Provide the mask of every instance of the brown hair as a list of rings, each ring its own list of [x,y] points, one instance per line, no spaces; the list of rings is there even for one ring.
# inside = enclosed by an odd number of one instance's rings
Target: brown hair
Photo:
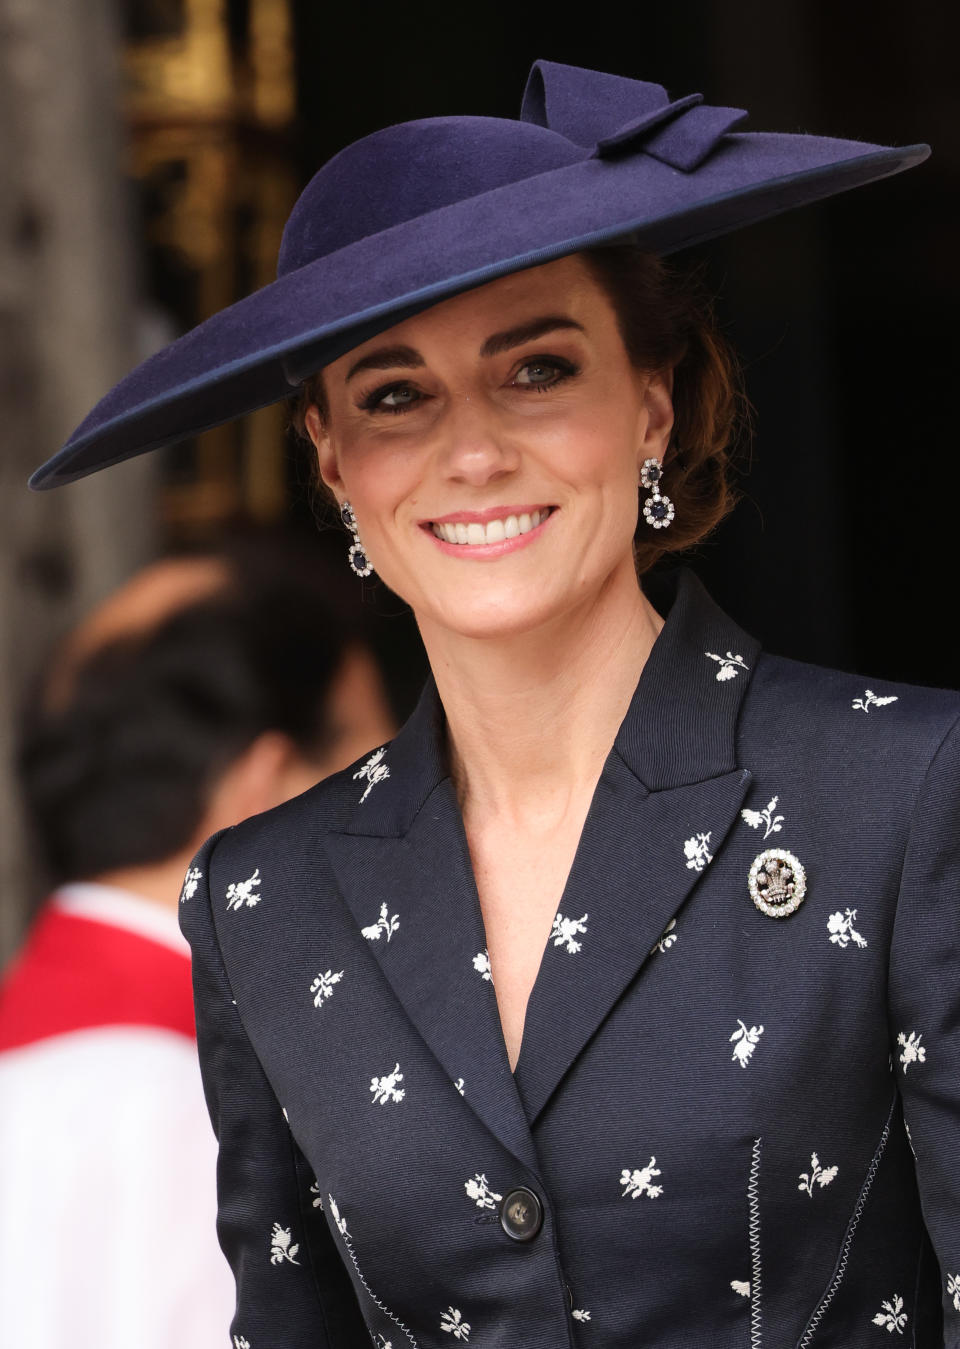
[[[646,371],[673,371],[674,431],[664,463],[662,490],[675,504],[675,519],[668,529],[653,530],[641,517],[635,539],[635,556],[638,575],[644,575],[664,554],[682,551],[705,539],[736,502],[730,479],[731,448],[746,405],[742,394],[738,363],[718,329],[697,275],[679,270],[632,244],[621,244],[585,250],[580,254],[615,310],[622,339],[634,368]],[[323,418],[327,413],[322,371],[304,381],[291,412],[295,432],[306,438],[305,414],[314,403]]]
[[[632,244],[587,249],[581,255],[615,310],[624,344],[634,368],[647,371],[673,371],[674,429],[665,459],[661,489],[675,505],[675,519],[668,529],[653,530],[641,517],[635,540],[637,575],[644,575],[664,554],[682,551],[705,539],[735,504],[736,497],[730,479],[731,449],[746,407],[742,392],[738,362],[719,331],[697,274],[679,270]]]

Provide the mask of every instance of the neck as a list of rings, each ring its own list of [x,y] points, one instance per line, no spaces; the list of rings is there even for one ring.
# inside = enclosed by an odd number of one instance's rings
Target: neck
[[[473,638],[421,625],[421,631],[446,715],[452,768],[465,818],[492,815],[536,828],[562,817],[574,797],[593,789],[633,695],[641,671],[663,622],[639,589],[632,567],[612,575],[601,595],[532,631],[503,637]]]

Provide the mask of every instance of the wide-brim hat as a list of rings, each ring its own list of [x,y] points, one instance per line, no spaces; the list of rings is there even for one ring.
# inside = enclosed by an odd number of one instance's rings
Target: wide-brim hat
[[[666,254],[911,167],[930,154],[925,144],[897,148],[815,136],[740,131],[745,111],[706,105],[698,93],[672,101],[660,85],[539,60],[531,69],[519,120],[469,116],[440,117],[391,126],[351,144],[320,169],[300,196],[284,231],[276,281],[216,314],[135,368],[100,401],[59,452],[33,474],[30,485],[38,490],[61,485],[148,450],[171,443],[289,396],[302,380],[352,348],[444,298],[500,277],[593,246],[629,239],[650,252]]]

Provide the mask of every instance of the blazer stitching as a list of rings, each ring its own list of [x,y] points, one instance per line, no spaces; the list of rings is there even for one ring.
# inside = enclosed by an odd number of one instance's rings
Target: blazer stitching
[[[345,1247],[363,1287],[373,1302],[405,1335],[414,1349],[419,1349],[418,1343],[407,1326],[378,1298],[367,1282],[360,1268],[353,1246],[352,1240],[346,1231],[341,1230],[341,1236]],[[332,1196],[328,1195],[328,1200],[332,1205],[333,1201]]]
[[[839,1257],[826,1292],[809,1320],[797,1345],[797,1349],[805,1349],[809,1345],[840,1286],[845,1274],[853,1241],[864,1209],[889,1138],[892,1118],[899,1096],[895,1093],[877,1148],[872,1159],[859,1194],[841,1246]]]
[[[333,1341],[323,1299],[310,1231],[310,1220],[312,1215],[307,1213],[304,1205],[303,1180],[297,1158],[297,1150],[291,1129],[286,1125],[287,1138],[291,1162],[296,1184],[297,1206],[304,1235],[313,1285],[318,1304],[326,1338],[332,1346]]]
[[[749,1217],[749,1242],[751,1257],[750,1311],[750,1337],[751,1349],[762,1349],[762,1273],[760,1239],[759,1174],[762,1143],[762,1138],[756,1138],[753,1143],[751,1165],[747,1192]]]

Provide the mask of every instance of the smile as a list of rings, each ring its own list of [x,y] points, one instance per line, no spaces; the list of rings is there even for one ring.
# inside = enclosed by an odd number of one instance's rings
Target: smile
[[[500,543],[529,534],[548,518],[553,508],[545,507],[528,512],[497,516],[482,522],[475,520],[457,520],[431,523],[430,528],[435,537],[446,543],[458,546],[480,546]]]

